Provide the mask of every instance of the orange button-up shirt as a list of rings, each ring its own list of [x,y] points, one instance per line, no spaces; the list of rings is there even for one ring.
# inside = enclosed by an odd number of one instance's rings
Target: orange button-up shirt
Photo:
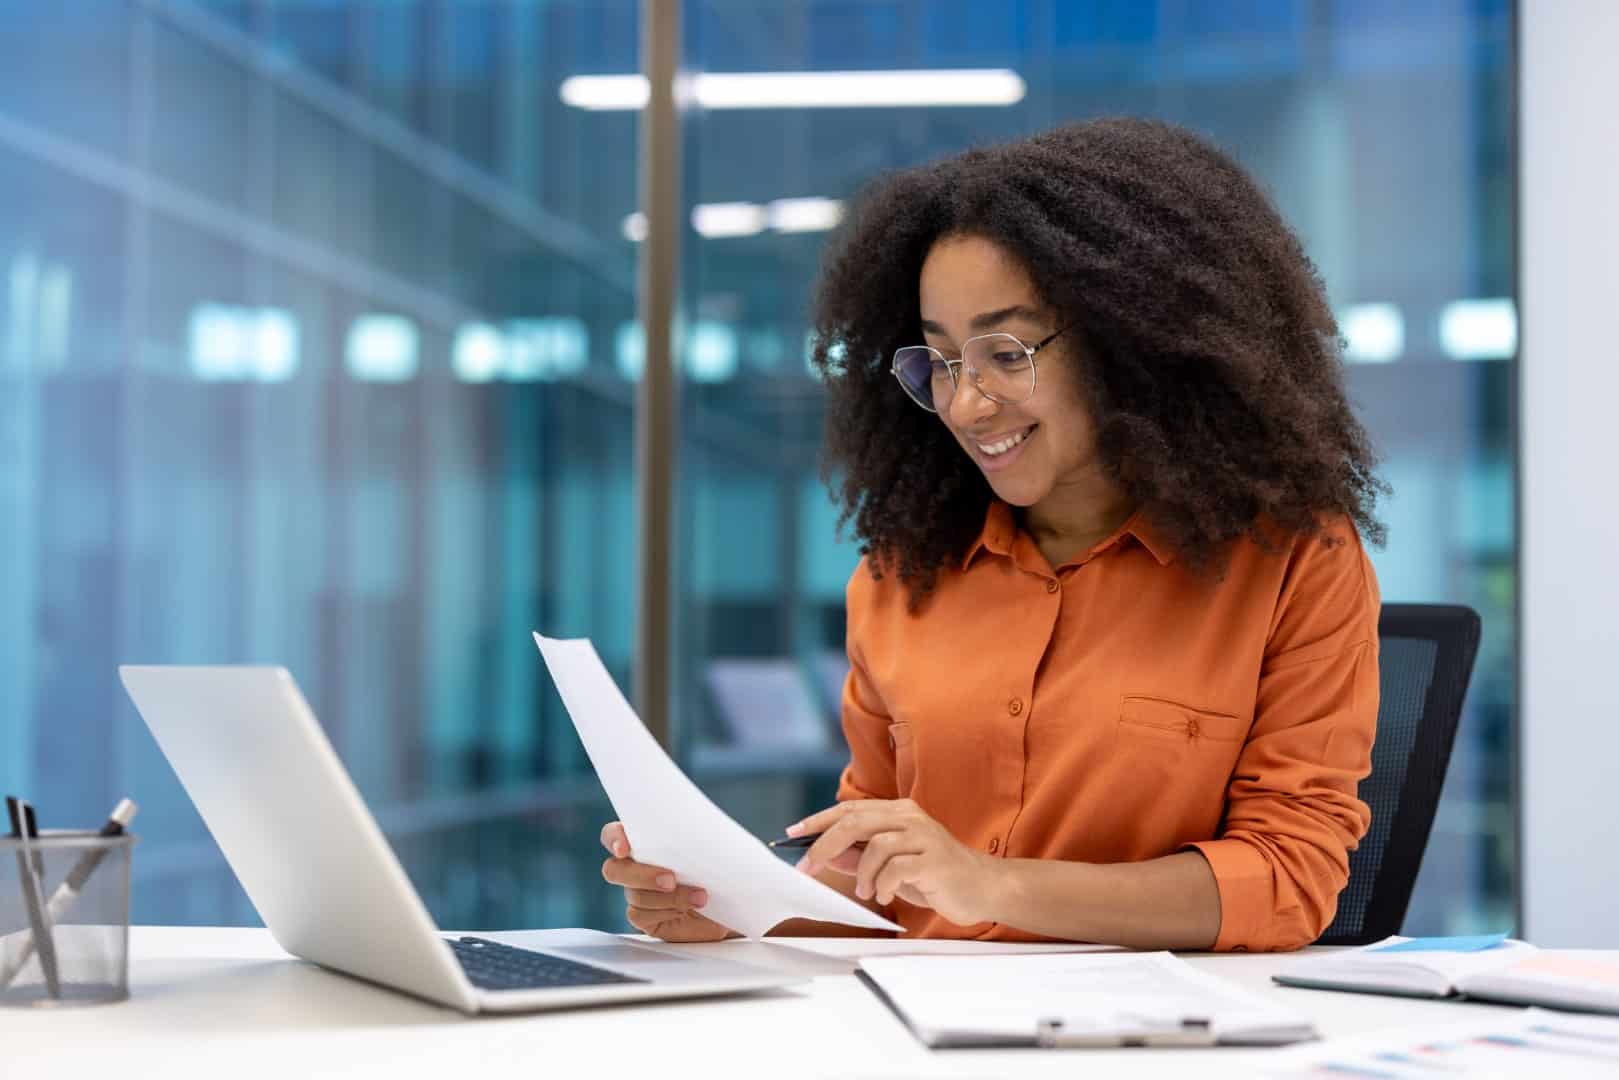
[[[1139,513],[1095,548],[1054,570],[1006,504],[996,501],[962,567],[947,567],[920,613],[907,612],[905,588],[892,573],[876,580],[863,560],[847,586],[848,650],[852,666],[841,709],[851,760],[840,781],[839,800],[911,798],[962,842],[992,856],[1106,863],[1146,860],[1194,847],[1203,853],[1217,882],[1222,914],[1216,949],[1286,950],[1312,942],[1331,921],[1348,874],[1347,855],[1369,827],[1370,811],[1355,793],[1369,771],[1378,702],[1378,587],[1353,523],[1340,517],[1316,538],[1297,538],[1271,553],[1247,538],[1235,543],[1222,580],[1200,577],[1179,564]],[[1038,940],[1038,936],[996,923],[959,927],[927,909],[896,900],[891,915],[916,936]]]

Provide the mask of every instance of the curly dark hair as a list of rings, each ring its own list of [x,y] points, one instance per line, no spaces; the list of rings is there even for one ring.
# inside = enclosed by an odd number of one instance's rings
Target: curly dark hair
[[[1194,571],[1220,576],[1230,542],[1245,534],[1273,549],[1282,536],[1319,533],[1324,515],[1346,514],[1369,542],[1381,544],[1386,533],[1372,512],[1387,487],[1375,475],[1376,456],[1345,395],[1339,331],[1313,264],[1265,194],[1234,160],[1188,130],[1140,119],[1099,119],[886,175],[864,190],[828,252],[816,301],[812,362],[828,388],[824,474],[875,574],[891,568],[907,586],[913,610],[923,604],[943,566],[960,560],[981,529],[991,496],[989,484],[938,418],[915,406],[889,372],[896,348],[921,342],[918,282],[924,259],[941,237],[980,236],[1019,260],[1060,325],[1075,325],[1084,343],[1076,382],[1096,424],[1098,457],[1110,477]]]

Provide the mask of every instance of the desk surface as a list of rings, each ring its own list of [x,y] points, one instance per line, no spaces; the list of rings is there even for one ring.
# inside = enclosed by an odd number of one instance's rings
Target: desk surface
[[[1252,1075],[1264,1069],[1266,1050],[929,1051],[850,974],[853,956],[878,952],[959,951],[960,944],[856,939],[771,939],[778,944],[734,942],[676,948],[709,950],[811,976],[803,986],[757,995],[705,1001],[671,1002],[512,1017],[471,1019],[289,958],[262,929],[137,927],[131,932],[132,1000],[118,1005],[63,1011],[0,1009],[0,1056],[6,1077],[241,1077],[254,1076],[430,1077],[470,1080],[499,1076],[705,1077],[769,1077],[1074,1076],[1077,1067],[1097,1076]],[[1443,1024],[1503,1008],[1277,987],[1268,977],[1290,959],[1284,955],[1192,955],[1189,963],[1281,1001],[1313,1019],[1324,1038],[1426,1023]],[[522,945],[522,932],[486,935]],[[978,951],[1041,950],[979,945]]]

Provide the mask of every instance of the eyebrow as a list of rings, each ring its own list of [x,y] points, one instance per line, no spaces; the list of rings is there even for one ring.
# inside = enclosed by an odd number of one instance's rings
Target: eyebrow
[[[1026,305],[1020,304],[978,314],[969,321],[969,328],[976,331],[983,331],[1014,318],[1024,318],[1036,322],[1040,316],[1036,310]],[[920,322],[920,326],[923,331],[942,336],[949,336],[940,324],[924,318]]]

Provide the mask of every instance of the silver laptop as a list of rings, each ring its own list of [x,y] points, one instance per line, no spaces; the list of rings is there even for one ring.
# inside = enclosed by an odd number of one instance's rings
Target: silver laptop
[[[639,944],[605,932],[577,929],[525,932],[522,949],[487,938],[441,935],[290,674],[280,667],[123,667],[119,669],[125,687],[274,938],[290,953],[325,967],[471,1013],[520,1011],[741,992],[782,986],[802,980],[749,966]]]

